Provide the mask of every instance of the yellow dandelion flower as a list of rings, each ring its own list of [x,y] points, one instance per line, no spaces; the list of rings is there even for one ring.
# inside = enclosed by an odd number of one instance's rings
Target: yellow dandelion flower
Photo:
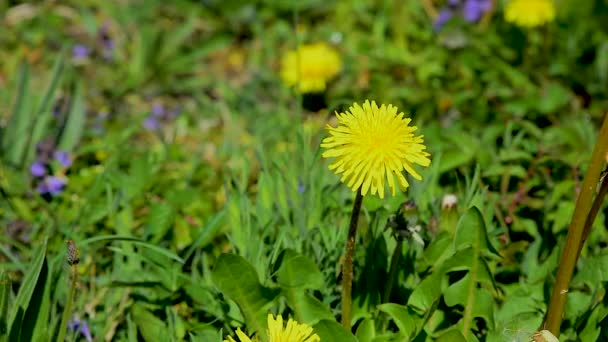
[[[321,155],[325,158],[333,157],[337,159],[328,167],[337,174],[342,174],[341,181],[354,191],[360,190],[363,197],[369,192],[373,195],[378,194],[380,198],[384,198],[385,181],[394,197],[396,191],[395,175],[402,191],[406,190],[409,184],[403,174],[404,170],[418,180],[422,178],[413,168],[413,164],[424,166],[430,165],[429,153],[425,152],[426,148],[423,142],[423,136],[414,136],[417,126],[409,126],[411,118],[405,118],[403,113],[398,113],[398,109],[390,104],[378,107],[374,101],[367,100],[362,107],[356,103],[345,113],[337,114],[338,127],[326,126],[331,136],[324,139],[321,146],[327,150]]]
[[[313,333],[313,328],[308,325],[298,323],[290,318],[285,327],[283,324],[283,319],[281,315],[277,315],[276,320],[271,313],[268,316],[268,330],[269,342],[320,342],[320,337],[316,334]],[[258,339],[249,337],[239,329],[238,329],[236,333],[240,341],[241,342],[253,342],[258,341]],[[238,342],[228,335],[228,339],[223,342]]]
[[[342,63],[340,57],[334,49],[324,43],[301,45],[297,50],[290,51],[282,58],[281,67],[281,77],[288,86],[297,86],[302,93],[320,92],[325,90],[327,82],[337,75],[340,71],[342,67]]]
[[[257,339],[253,339],[253,340],[246,335],[239,327],[236,332],[237,336],[239,340],[238,341],[234,339],[230,336],[226,337],[229,339],[223,341],[226,342],[250,342],[257,341]]]
[[[556,12],[554,2],[551,0],[512,0],[507,3],[505,10],[505,20],[507,21],[523,27],[534,27],[539,26],[554,20]]]

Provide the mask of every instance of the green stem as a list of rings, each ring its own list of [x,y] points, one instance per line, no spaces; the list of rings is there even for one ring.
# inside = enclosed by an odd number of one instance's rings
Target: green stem
[[[390,296],[397,272],[398,262],[401,256],[403,247],[403,239],[398,238],[396,247],[391,257],[389,272],[387,282],[382,298],[382,303],[388,303],[390,299]],[[388,315],[382,315],[378,331],[384,332],[388,325]]]
[[[382,303],[388,303],[392,289],[395,279],[394,279],[396,274],[398,263],[402,253],[403,241],[401,238],[398,238],[396,247],[391,258],[389,271],[387,283],[383,295],[382,299]]]
[[[77,272],[76,265],[71,265],[71,275],[70,286],[67,301],[63,313],[61,323],[59,328],[59,332],[57,341],[61,342],[65,341],[66,334],[68,322],[69,322],[72,310],[73,302],[76,290],[77,276]]]
[[[577,260],[579,258],[583,247],[590,233],[592,225],[597,215],[605,197],[608,192],[608,177],[605,176],[601,182],[599,191],[595,198],[589,214],[586,220],[581,243],[579,247]]]
[[[587,217],[589,215],[592,205],[592,199],[596,189],[602,167],[605,161],[606,154],[608,151],[608,115],[606,115],[598,136],[598,139],[594,147],[589,167],[585,175],[580,193],[577,200],[573,216],[569,228],[565,246],[561,258],[556,277],[556,282],[551,297],[546,318],[542,328],[548,330],[558,338],[569,286],[577,260],[579,251],[583,238]]]
[[[353,270],[353,256],[355,244],[357,226],[363,197],[359,188],[353,206],[346,245],[343,267],[342,278],[342,324],[346,329],[350,331],[351,327],[352,303],[352,292]]]

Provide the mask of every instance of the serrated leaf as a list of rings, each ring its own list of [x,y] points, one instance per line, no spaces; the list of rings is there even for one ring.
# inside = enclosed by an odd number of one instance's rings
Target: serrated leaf
[[[401,305],[392,303],[386,303],[378,306],[379,310],[389,315],[393,320],[399,329],[399,333],[410,340],[414,337],[417,331],[417,323],[420,323],[422,321],[422,317],[415,314],[415,312],[406,306]]]
[[[359,325],[356,332],[356,337],[359,342],[372,342],[376,335],[376,331],[375,324],[374,320],[369,318],[365,318]]]
[[[172,205],[165,203],[153,203],[150,207],[150,211],[146,221],[147,221],[146,236],[151,243],[157,243],[163,240],[163,239],[173,224],[175,215],[175,210]]]
[[[447,288],[444,293],[444,299],[446,304],[451,307],[456,305],[460,305],[471,310],[471,318],[479,317],[484,319],[489,327],[494,327],[493,307],[494,301],[492,297],[487,290],[478,288],[476,284],[471,284],[471,271],[461,279]]]
[[[442,273],[435,271],[430,274],[430,275],[423,279],[421,283],[417,285],[411,294],[408,300],[408,305],[417,310],[418,310],[421,315],[429,311],[437,300],[441,297],[443,277]]]
[[[222,254],[218,260],[212,273],[212,281],[219,290],[231,299],[236,302],[244,316],[248,325],[250,333],[257,332],[261,334],[265,334],[266,330],[268,310],[279,293],[278,290],[267,288],[261,285],[259,281],[258,275],[253,266],[240,256],[231,254]]]
[[[464,307],[462,322],[462,333],[465,338],[472,337],[471,332],[475,317],[483,317],[489,326],[493,328],[493,300],[487,289],[478,286],[479,282],[493,288],[493,278],[482,256],[489,252],[496,254],[488,240],[483,217],[478,208],[472,207],[460,218],[454,240],[455,255],[446,261],[443,266],[445,272],[452,271],[469,270],[464,277],[446,289],[444,299],[452,305],[460,304]]]
[[[146,342],[153,342],[172,341],[171,333],[163,321],[159,319],[153,314],[140,305],[135,303],[131,309],[131,313],[134,321],[141,335]]]

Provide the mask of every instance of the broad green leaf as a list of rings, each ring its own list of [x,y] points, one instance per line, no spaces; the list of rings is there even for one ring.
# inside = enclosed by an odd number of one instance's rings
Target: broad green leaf
[[[316,323],[320,320],[336,320],[330,308],[319,300],[308,293],[302,288],[293,288],[288,290],[284,290],[285,295],[290,306],[294,310],[297,322],[303,323],[311,325]]]
[[[34,257],[22,283],[14,303],[9,322],[10,329],[9,334],[9,341],[16,341],[21,340],[21,336],[31,336],[31,332],[21,331],[25,328],[33,329],[32,322],[24,322],[25,318],[31,318],[28,313],[33,294],[42,296],[42,292],[35,290],[41,290],[38,286],[41,273],[43,277],[43,285],[47,275],[46,260],[47,240],[45,239],[39,248]],[[36,310],[34,307],[32,310]]]
[[[472,207],[460,218],[454,240],[454,248],[457,252],[443,264],[444,272],[467,270],[468,271],[464,277],[455,283],[450,285],[445,291],[444,298],[448,306],[462,305],[464,309],[462,321],[462,333],[465,338],[473,338],[471,331],[475,322],[474,317],[483,317],[490,328],[494,328],[493,309],[494,301],[488,289],[478,285],[480,284],[493,289],[493,278],[483,258],[484,254],[495,253],[487,238],[484,220],[482,214],[476,207]]]
[[[400,333],[410,341],[415,335],[417,331],[417,323],[421,322],[422,318],[415,313],[412,309],[402,305],[391,303],[388,303],[377,306],[379,310],[388,314],[393,320],[397,326]]]
[[[454,240],[454,247],[456,251],[471,245],[478,255],[481,255],[482,251],[488,251],[494,254],[497,254],[493,247],[488,240],[485,224],[481,211],[476,207],[472,207],[461,217],[458,223]]]
[[[462,305],[467,313],[470,309],[470,315],[469,319],[479,318],[483,318],[489,327],[494,327],[493,307],[494,301],[492,297],[488,291],[484,289],[478,288],[476,284],[472,284],[471,279],[471,274],[474,272],[469,272],[461,279],[446,289],[444,293],[444,299],[447,305],[451,307],[457,305]]]
[[[467,340],[462,334],[459,330],[451,329],[439,336],[435,341],[438,342],[467,342]]]
[[[433,267],[437,267],[443,263],[446,258],[452,253],[452,245],[453,239],[450,233],[446,232],[442,232],[425,248],[422,257],[421,263],[423,269],[420,271],[424,271],[426,268]],[[453,231],[456,228],[452,228]]]
[[[359,342],[372,342],[376,335],[376,331],[374,319],[366,318],[360,324],[357,329],[356,333],[356,337]]]
[[[322,320],[313,326],[313,331],[319,336],[321,341],[329,341],[352,342],[357,342],[357,338],[348,331],[341,325],[334,321],[328,320]]]
[[[407,304],[417,311],[421,315],[429,311],[437,300],[441,297],[442,290],[443,276],[439,271],[433,271],[430,275],[423,279],[423,281],[415,287],[408,300]]]
[[[223,341],[218,332],[209,330],[207,331],[200,332],[194,333],[189,333],[190,341],[195,342],[221,342]]]
[[[171,333],[164,322],[158,318],[139,304],[135,304],[131,309],[131,313],[134,321],[141,335],[146,342],[155,342],[172,341]]]
[[[212,280],[219,290],[231,299],[237,303],[246,320],[250,333],[255,332],[262,334],[266,333],[268,310],[280,291],[274,289],[266,288],[259,283],[259,279],[254,267],[243,258],[237,255],[229,254],[222,254],[218,260],[212,273]]]
[[[278,282],[280,286],[287,289],[292,288],[319,289],[323,286],[323,276],[315,263],[307,257],[296,252],[290,249],[285,249],[279,257],[280,267],[277,273]]]

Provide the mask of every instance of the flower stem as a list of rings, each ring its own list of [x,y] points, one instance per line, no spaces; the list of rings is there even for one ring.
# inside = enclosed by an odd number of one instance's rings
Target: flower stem
[[[342,280],[342,324],[346,329],[350,331],[351,327],[352,301],[353,262],[353,256],[355,244],[357,226],[363,197],[359,188],[353,206],[346,245],[343,265]]]
[[[597,141],[594,147],[590,163],[584,178],[582,188],[577,200],[573,216],[569,228],[565,246],[561,258],[556,277],[556,282],[551,297],[547,313],[546,319],[543,325],[543,329],[548,330],[557,337],[559,337],[561,323],[570,281],[576,264],[583,239],[587,217],[590,213],[592,205],[592,199],[597,186],[600,174],[608,149],[608,114],[606,114]]]
[[[579,256],[586,241],[590,233],[592,225],[598,213],[603,201],[605,197],[608,193],[608,176],[604,176],[600,183],[600,189],[598,193],[595,198],[589,214],[586,219],[581,243],[579,247],[578,254]]]
[[[61,342],[65,341],[66,332],[68,323],[71,315],[74,297],[75,296],[77,279],[77,270],[75,264],[71,266],[70,282],[70,286],[67,301],[63,313],[61,323],[59,328],[59,332],[57,341]]]

